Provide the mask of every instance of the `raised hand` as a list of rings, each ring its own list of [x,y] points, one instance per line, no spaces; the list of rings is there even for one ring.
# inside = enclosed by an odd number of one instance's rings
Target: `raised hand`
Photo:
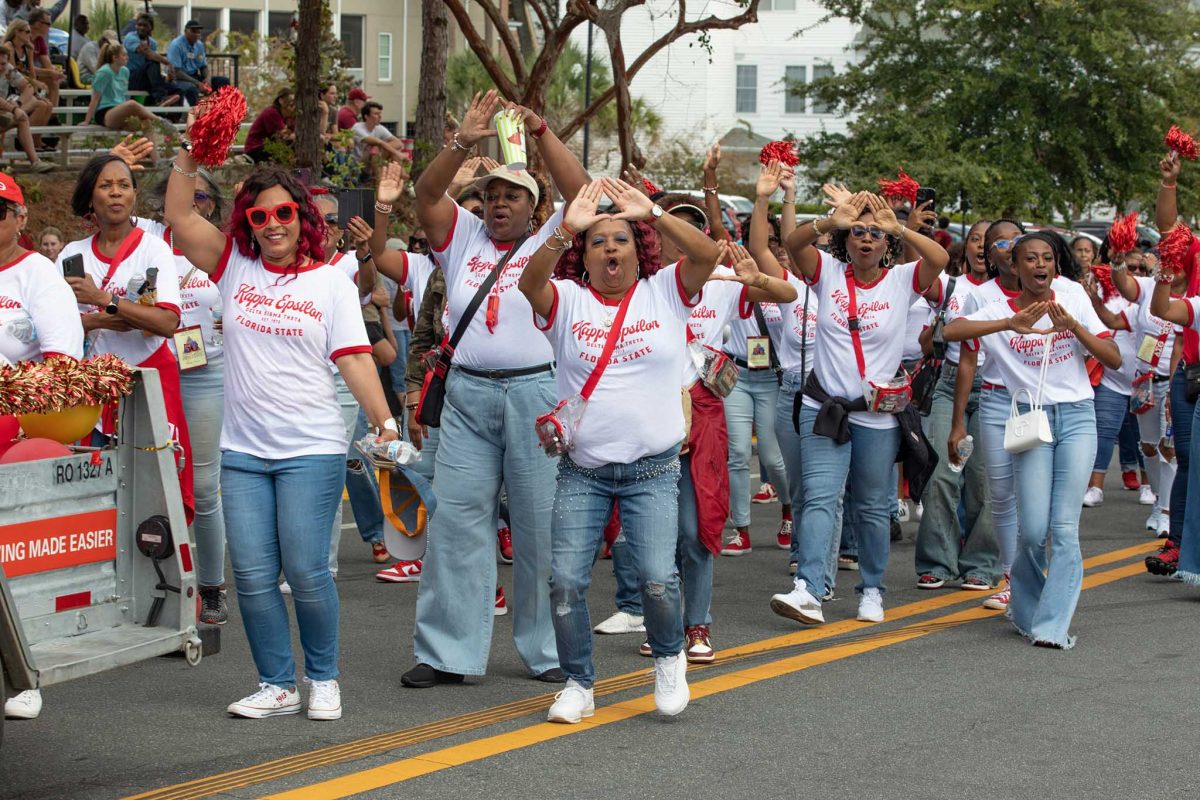
[[[607,176],[601,179],[604,185],[604,191],[613,201],[620,211],[611,218],[631,221],[645,220],[651,216],[653,204],[647,195],[630,184],[618,179],[613,179]]]
[[[791,197],[795,195],[796,181],[794,168],[789,167],[782,169],[779,182],[784,191],[786,197]]]
[[[477,173],[482,161],[482,157],[474,156],[466,159],[463,164],[457,171],[451,185],[460,186],[465,186],[473,181]]]
[[[585,185],[567,208],[563,220],[568,229],[576,233],[581,233],[599,221],[610,218],[612,215],[599,213],[597,209],[601,199],[605,194],[604,178]]]
[[[376,189],[376,201],[386,205],[394,204],[400,197],[408,180],[408,176],[404,166],[401,162],[389,161],[381,169]]]
[[[1177,181],[1181,168],[1181,160],[1177,152],[1170,152],[1159,163],[1160,172],[1163,183],[1173,184]]]
[[[850,200],[855,195],[843,184],[826,183],[822,185],[821,190],[825,197],[824,203],[832,208],[836,208]]]
[[[522,118],[527,130],[531,133],[540,129],[543,120],[541,116],[529,108],[511,101],[504,104],[506,109],[518,112]]]
[[[496,136],[496,131],[490,126],[494,110],[498,102],[498,94],[495,89],[491,89],[481,95],[476,94],[463,118],[461,126],[458,132],[458,141],[465,146],[471,146],[485,138]]]
[[[863,212],[867,209],[869,193],[865,192],[858,192],[837,206],[830,218],[838,229],[847,230],[857,223]]]
[[[1056,302],[1052,302],[1048,304],[1048,312],[1054,331],[1073,332],[1077,326],[1077,322],[1063,306]]]
[[[501,166],[499,162],[492,158],[487,156],[480,156],[478,159],[480,165],[483,169],[485,174],[489,174],[493,171]]]
[[[904,228],[887,202],[881,196],[868,192],[866,206],[873,214],[876,224],[887,233],[898,236],[902,234]]]
[[[362,218],[358,216],[354,216],[348,221],[346,229],[356,249],[361,251],[365,249],[373,234],[373,228]]]
[[[917,231],[924,227],[933,227],[937,221],[937,214],[931,208],[933,201],[929,200],[917,207],[909,216],[905,226],[912,230]]]
[[[759,176],[756,183],[756,196],[761,197],[769,197],[780,187],[783,170],[783,165],[777,160],[771,160],[768,164],[761,167]]]
[[[622,173],[625,181],[639,190],[648,197],[649,193],[645,185],[644,179],[637,167],[631,164],[626,167]]]
[[[757,264],[746,248],[741,245],[722,240],[722,254],[721,263],[727,257],[732,260],[733,275],[713,273],[708,280],[718,280],[733,281],[745,285],[760,288],[767,283],[767,278],[759,270]]]
[[[708,150],[703,165],[703,169],[705,173],[715,172],[719,165],[721,157],[720,143],[714,143]]]
[[[138,163],[150,156],[154,149],[154,144],[147,137],[135,137],[132,133],[113,146],[110,152],[123,160],[131,170],[144,170],[144,165]]]
[[[1034,327],[1037,322],[1048,313],[1050,302],[1035,302],[1013,315],[1009,321],[1009,326],[1012,331],[1021,335],[1034,334],[1043,335],[1050,333],[1052,329],[1041,329]]]

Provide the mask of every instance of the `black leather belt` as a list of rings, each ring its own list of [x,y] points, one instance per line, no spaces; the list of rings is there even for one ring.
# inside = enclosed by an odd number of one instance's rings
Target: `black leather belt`
[[[471,376],[495,380],[514,378],[537,374],[551,370],[555,364],[549,363],[524,368],[495,370],[480,370],[456,365],[456,368]]]

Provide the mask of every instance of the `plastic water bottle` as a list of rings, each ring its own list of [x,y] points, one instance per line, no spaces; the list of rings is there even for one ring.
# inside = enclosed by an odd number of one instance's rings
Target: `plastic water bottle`
[[[973,438],[970,434],[963,438],[957,446],[957,453],[960,460],[958,464],[955,464],[952,459],[949,464],[949,468],[956,473],[961,472],[964,467],[967,460],[973,452]]]
[[[382,468],[390,468],[400,464],[406,465],[416,463],[420,457],[420,452],[415,449],[411,443],[403,440],[396,440],[388,442],[377,442],[374,434],[370,433],[356,442],[356,447],[371,461],[374,466]]]
[[[219,297],[215,304],[209,308],[214,323],[221,323],[223,316],[223,305]],[[217,347],[223,346],[223,331],[214,325],[210,338],[210,344]]]

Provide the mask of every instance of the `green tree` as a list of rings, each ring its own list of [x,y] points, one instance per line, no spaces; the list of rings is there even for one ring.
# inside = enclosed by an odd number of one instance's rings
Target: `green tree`
[[[1200,72],[1193,51],[1200,43],[1200,14],[1188,0],[969,0],[869,2],[865,0],[820,0],[832,17],[844,17],[862,26],[864,42],[857,61],[844,72],[806,86],[808,93],[855,117],[847,135],[822,133],[801,142],[801,156],[811,180],[840,179],[864,187],[902,167],[924,184],[941,190],[944,208],[962,187],[976,213],[1009,212],[1068,217],[1099,201],[1124,209],[1134,200],[1151,201],[1158,182],[1156,163],[1164,152],[1163,135],[1172,123],[1194,131],[1200,118]]]

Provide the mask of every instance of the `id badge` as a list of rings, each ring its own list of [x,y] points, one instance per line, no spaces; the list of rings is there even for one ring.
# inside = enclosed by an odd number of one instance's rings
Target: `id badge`
[[[173,336],[177,357],[182,372],[206,366],[208,362],[203,335],[199,325],[178,329]]]
[[[762,336],[751,336],[747,338],[747,364],[750,369],[763,369],[770,367],[770,341],[768,337]]]
[[[1157,348],[1158,338],[1150,335],[1146,334],[1139,346],[1136,355],[1138,359],[1148,364],[1153,361],[1154,353]]]

